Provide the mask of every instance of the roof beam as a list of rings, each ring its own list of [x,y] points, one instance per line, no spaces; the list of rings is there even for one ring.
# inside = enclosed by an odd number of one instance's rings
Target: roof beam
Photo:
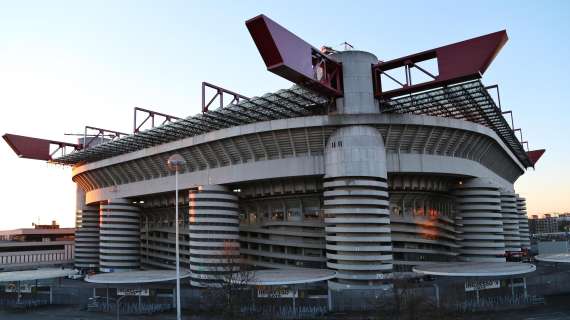
[[[470,80],[479,79],[508,40],[506,30],[496,32],[456,43],[376,64],[372,67],[374,91],[376,97],[384,99],[452,84]],[[418,68],[417,64],[432,59],[437,59],[438,75],[431,75],[432,80],[414,84],[409,76],[409,69],[413,67]],[[384,91],[382,87],[381,75],[398,68],[406,68],[406,84],[401,84],[401,88]]]
[[[302,86],[306,86],[327,95],[337,97],[342,96],[342,65],[338,62],[333,60],[288,30],[263,14],[246,21],[246,25],[268,70],[273,73]]]
[[[43,139],[4,133],[3,138],[16,154],[18,157],[37,160],[50,161],[57,151],[61,150],[65,151],[67,147],[73,148],[73,151],[80,150],[81,146],[78,144]],[[50,151],[50,147],[56,146],[55,151]]]

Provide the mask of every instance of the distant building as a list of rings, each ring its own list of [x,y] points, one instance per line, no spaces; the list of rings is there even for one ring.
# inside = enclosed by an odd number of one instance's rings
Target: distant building
[[[570,213],[562,213],[558,215],[559,231],[570,231]]]
[[[534,234],[555,233],[559,231],[559,222],[557,217],[554,217],[550,214],[545,214],[543,218],[538,218],[538,215],[532,215],[531,219],[529,219],[529,223],[530,233]]]
[[[0,231],[0,270],[8,270],[27,269],[48,266],[55,266],[71,264],[73,260],[75,228],[61,228],[54,220],[51,225],[34,225],[34,228],[28,228]]]

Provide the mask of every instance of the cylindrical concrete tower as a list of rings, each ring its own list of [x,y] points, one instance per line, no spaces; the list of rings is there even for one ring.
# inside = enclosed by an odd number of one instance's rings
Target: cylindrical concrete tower
[[[343,81],[343,97],[336,99],[337,113],[342,114],[379,113],[378,101],[374,98],[371,65],[379,62],[376,56],[368,52],[351,50],[352,51],[343,51],[335,54],[331,57],[342,63]]]
[[[516,197],[514,193],[510,192],[501,192],[501,210],[503,218],[503,232],[505,240],[505,252],[521,252],[521,246],[519,228],[519,216],[517,210]]]
[[[530,242],[530,233],[529,229],[527,213],[526,208],[526,200],[518,195],[516,195],[517,207],[517,211],[519,219],[519,226],[521,246],[522,249],[530,250],[531,243]]]
[[[328,267],[338,272],[337,278],[328,285],[333,289],[353,289],[374,288],[384,284],[391,275],[392,269],[392,248],[390,232],[390,222],[385,150],[382,136],[375,128],[368,126],[349,126],[340,128],[330,136],[326,146],[325,155],[324,202],[327,262]],[[343,51],[332,56],[343,64],[343,97],[336,99],[337,114],[370,114],[379,112],[378,102],[374,97],[372,80],[371,65],[379,61],[373,54],[361,51]]]
[[[100,272],[116,272],[134,270],[139,269],[140,263],[140,209],[125,199],[113,199],[104,204],[100,205],[101,226],[100,227]]]
[[[224,281],[224,275],[233,271],[239,265],[239,224],[238,197],[226,187],[217,185],[200,186],[197,190],[189,190],[189,220],[191,284],[197,286],[219,286],[220,282]]]
[[[85,204],[85,193],[78,186],[77,190],[76,209],[75,249],[74,260],[75,268],[82,269],[96,269],[99,265],[99,208],[97,205],[93,206],[89,206]]]
[[[460,245],[461,245],[459,260],[464,261],[491,262],[505,262],[505,245],[501,209],[501,201],[499,189],[493,182],[483,178],[474,178],[466,181],[456,189],[457,208],[458,212],[457,218],[461,235]]]
[[[375,128],[367,126],[350,126],[338,129],[329,139],[326,149],[325,163],[324,196],[327,266],[337,271],[339,276],[329,283],[333,289],[358,289],[382,285],[390,276],[392,269],[392,249],[390,231],[389,205],[385,153],[382,137]]]

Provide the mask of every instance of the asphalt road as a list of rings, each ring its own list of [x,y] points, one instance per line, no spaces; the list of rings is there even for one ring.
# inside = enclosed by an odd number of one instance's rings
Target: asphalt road
[[[51,320],[116,320],[116,314],[96,313],[92,312],[82,311],[75,307],[50,306],[44,307],[32,312],[14,311],[0,311],[0,319],[5,320],[28,320],[32,319]],[[491,313],[466,314],[462,317],[454,319],[480,320],[570,320],[570,306],[562,305],[560,306],[544,306],[528,309],[513,310]],[[123,315],[119,319],[128,320],[174,320],[176,317],[174,312],[169,312],[152,315]],[[220,319],[220,316],[194,315],[185,315],[182,319],[191,320],[201,320]],[[351,316],[351,313],[343,313],[342,319],[352,320],[363,319],[375,319],[361,314]],[[333,315],[324,319],[341,319]]]
[[[5,320],[28,320],[32,319],[51,320],[116,320],[116,314],[112,313],[101,313],[82,311],[76,307],[54,306],[50,306],[48,307],[42,307],[32,312],[18,311],[0,311],[0,319]],[[151,315],[121,315],[119,319],[128,320],[173,320],[177,318],[174,312]],[[201,318],[187,317],[186,319],[190,319],[197,320]]]

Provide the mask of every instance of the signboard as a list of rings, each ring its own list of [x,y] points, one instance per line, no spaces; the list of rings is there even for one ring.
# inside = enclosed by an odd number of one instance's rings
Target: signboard
[[[262,298],[298,298],[298,290],[283,286],[257,286],[257,297]]]
[[[5,287],[5,292],[10,293],[14,292],[18,292],[18,284],[16,283],[8,283]],[[32,291],[32,286],[31,284],[21,283],[19,292],[22,293],[31,293]]]
[[[500,280],[467,280],[465,283],[465,292],[476,291],[500,288]]]
[[[122,296],[149,296],[149,289],[140,289],[122,288],[117,288],[117,295]]]

